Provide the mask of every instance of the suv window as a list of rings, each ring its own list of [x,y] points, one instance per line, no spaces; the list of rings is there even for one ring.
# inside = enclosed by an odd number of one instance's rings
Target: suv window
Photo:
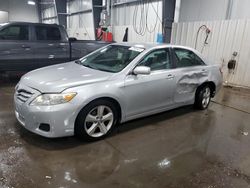
[[[176,57],[177,60],[176,65],[178,67],[187,67],[191,66],[204,65],[204,63],[196,54],[191,51],[184,49],[176,49],[174,50]]]
[[[160,70],[168,69],[171,68],[170,56],[169,49],[160,49],[152,52],[145,56],[142,61],[137,65],[142,66],[146,66],[151,68],[151,71]]]
[[[0,40],[29,40],[29,27],[25,25],[12,25],[10,26],[5,28],[0,31]]]
[[[56,41],[61,40],[61,36],[59,28],[55,27],[45,26],[36,26],[35,28],[36,36],[37,40],[52,40]]]

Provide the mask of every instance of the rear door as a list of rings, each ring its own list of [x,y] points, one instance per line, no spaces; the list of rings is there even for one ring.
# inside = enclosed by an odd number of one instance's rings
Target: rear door
[[[23,24],[13,24],[5,26],[0,30],[0,70],[5,71],[24,71],[33,69],[37,66],[36,62],[33,61],[35,57],[34,50],[34,46],[32,42],[31,41],[31,29],[29,25]]]
[[[69,61],[69,44],[67,40],[62,34],[60,27],[52,25],[35,25],[33,29],[34,29],[34,33],[36,42],[37,44],[35,50],[36,59],[39,63],[41,68],[42,67],[47,66],[59,63],[61,63]]]
[[[208,72],[207,65],[203,62],[201,58],[196,55],[195,53],[190,50],[181,48],[174,48],[173,51],[173,55],[175,64],[175,68],[173,73],[175,77],[176,87],[175,89],[174,100],[175,103],[183,103],[193,101],[195,97],[195,94],[197,87],[207,80],[208,80]]]

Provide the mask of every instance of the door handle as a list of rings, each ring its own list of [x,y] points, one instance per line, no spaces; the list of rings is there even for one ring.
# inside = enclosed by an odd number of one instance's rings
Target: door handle
[[[200,70],[203,72],[207,72],[207,70],[205,69]]]
[[[55,57],[55,55],[50,55],[49,54],[48,59],[54,59]]]
[[[202,69],[201,72],[202,73],[206,73],[209,72],[205,69]]]
[[[65,49],[66,45],[61,43],[60,44],[55,47],[62,49]]]
[[[66,43],[60,43],[59,46],[63,46],[63,47],[67,45]]]
[[[168,74],[166,79],[170,79],[174,78],[174,75],[170,74]]]
[[[30,49],[30,46],[24,45],[22,45],[22,48],[29,49]]]

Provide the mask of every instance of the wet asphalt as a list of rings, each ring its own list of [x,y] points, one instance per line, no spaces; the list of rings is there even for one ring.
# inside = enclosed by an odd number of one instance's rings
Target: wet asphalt
[[[0,188],[10,187],[23,188],[39,187],[64,188],[70,187],[111,188],[162,188],[217,188],[221,187],[230,188],[246,188],[250,186],[250,92],[242,89],[223,88],[205,111],[196,111],[190,106],[183,107],[178,109],[119,125],[115,130],[113,134],[104,140],[92,143],[83,142],[73,137],[54,139],[43,138],[27,131],[18,124],[15,118],[13,108],[13,93],[16,80],[0,83]]]

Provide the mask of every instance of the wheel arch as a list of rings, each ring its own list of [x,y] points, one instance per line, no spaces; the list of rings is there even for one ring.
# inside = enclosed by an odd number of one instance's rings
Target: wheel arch
[[[121,104],[116,99],[112,97],[99,97],[94,99],[93,99],[89,101],[86,105],[84,105],[78,113],[78,114],[75,121],[76,121],[81,111],[88,105],[96,101],[101,100],[106,100],[113,103],[117,109],[118,111],[118,122],[119,124],[122,119],[122,114],[123,116],[122,111]]]
[[[115,99],[111,97],[102,97],[98,98],[90,102],[92,102],[98,100],[107,100],[113,103],[116,107],[118,111],[118,122],[120,122],[122,118],[122,113],[121,104]]]
[[[216,90],[216,84],[212,81],[207,81],[205,82],[198,86],[198,87],[196,91],[195,96],[197,96],[198,91],[205,86],[209,86],[209,87],[211,90],[211,97],[214,97]]]

